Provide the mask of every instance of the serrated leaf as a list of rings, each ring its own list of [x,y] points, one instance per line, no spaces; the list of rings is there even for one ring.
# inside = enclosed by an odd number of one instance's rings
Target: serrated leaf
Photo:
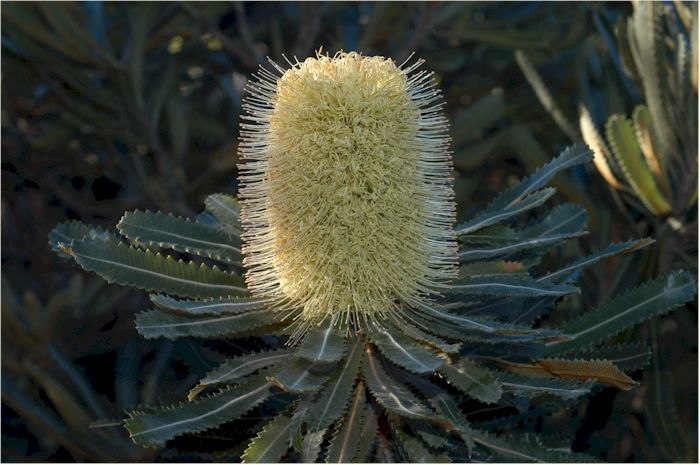
[[[506,206],[500,209],[489,209],[475,218],[457,226],[456,231],[459,236],[467,235],[484,228],[509,219],[517,215],[535,208],[541,205],[554,195],[556,191],[554,188],[545,188],[528,195],[514,204]]]
[[[547,345],[547,354],[552,355],[564,354],[571,351],[584,349],[598,342],[611,337],[626,329],[639,323],[654,315],[663,314],[693,298],[697,291],[697,285],[691,273],[684,271],[676,271],[662,277],[647,282],[611,300],[578,318],[564,323],[559,327],[562,331],[570,336],[571,340],[563,342],[552,342]]]
[[[177,436],[187,433],[195,433],[219,426],[223,423],[239,418],[247,412],[268,398],[271,384],[263,378],[258,378],[250,382],[234,388],[230,386],[211,396],[189,403],[182,403],[158,409],[155,413],[130,412],[125,424],[133,440],[138,444],[146,446],[157,446]]]
[[[149,296],[151,301],[157,306],[164,309],[180,312],[190,315],[196,316],[203,315],[217,315],[234,313],[234,314],[266,308],[269,304],[266,300],[252,297],[240,297],[224,298],[204,300],[181,300],[162,295],[155,294]]]
[[[367,463],[369,458],[370,453],[373,447],[376,442],[378,426],[378,417],[373,408],[369,405],[365,405],[365,417],[358,439],[358,448],[351,461],[355,463]]]
[[[184,297],[199,298],[223,297],[248,294],[243,279],[235,274],[224,272],[216,267],[210,268],[203,264],[199,266],[192,262],[176,261],[172,257],[141,250],[110,239],[91,238],[87,237],[73,242],[66,252],[73,256],[77,263],[87,270],[95,272],[108,281],[130,286],[149,291],[161,292]]]
[[[525,228],[516,232],[517,236],[523,238],[528,238],[547,237],[555,235],[568,235],[583,234],[590,219],[588,212],[579,205],[571,203],[565,203],[555,207],[548,212],[541,218],[534,219],[532,224]]]
[[[400,374],[407,382],[415,387],[429,402],[432,408],[443,418],[450,424],[449,429],[455,431],[461,438],[465,444],[469,452],[473,449],[474,445],[469,424],[459,406],[452,396],[432,382],[411,374],[404,371]]]
[[[333,321],[327,321],[325,326],[311,328],[297,348],[296,352],[298,356],[316,362],[335,362],[341,359],[345,351],[345,332],[338,327]]]
[[[158,212],[154,213],[148,211],[144,212],[138,210],[125,213],[117,225],[118,230],[133,243],[168,248],[181,252],[190,253],[229,263],[240,264],[242,256],[240,246],[240,239],[221,230],[184,218]]]
[[[417,439],[400,431],[395,431],[394,437],[398,440],[398,444],[406,458],[407,462],[414,463],[451,463],[451,460],[445,454],[435,455]]]
[[[617,161],[621,168],[627,180],[647,208],[655,215],[668,215],[672,210],[671,205],[660,190],[651,171],[643,158],[631,124],[623,115],[613,115],[608,120],[606,127],[607,136]]]
[[[584,235],[583,231],[574,233],[556,234],[525,239],[520,239],[509,244],[497,247],[481,249],[471,248],[459,252],[459,257],[460,261],[492,259],[499,257],[505,257],[524,250],[531,250],[545,247],[562,242],[566,240]]]
[[[592,457],[559,449],[549,449],[543,446],[539,441],[536,436],[527,434],[518,436],[494,435],[490,435],[484,431],[480,430],[475,430],[475,442],[479,445],[488,448],[491,453],[499,457],[512,461],[545,462],[545,463],[568,462],[599,462]]]
[[[598,171],[608,184],[617,189],[622,189],[623,187],[616,177],[611,165],[615,163],[604,140],[598,131],[588,110],[585,106],[581,105],[579,109],[580,113],[579,124],[583,139],[589,147],[593,150],[594,154],[593,162]]]
[[[432,415],[419,400],[404,387],[390,377],[381,365],[377,358],[369,348],[365,354],[362,370],[364,378],[371,394],[383,407],[389,411],[408,418],[431,419]]]
[[[322,390],[308,409],[306,416],[310,431],[318,431],[329,426],[343,415],[350,397],[354,382],[357,377],[362,359],[364,344],[361,338],[355,338],[350,346],[348,354],[345,358],[344,362],[331,373],[329,382]]]
[[[324,437],[327,430],[323,428],[323,430],[307,433],[304,437],[302,445],[302,461],[305,463],[315,463],[319,457]]]
[[[525,178],[515,186],[498,195],[485,210],[491,213],[506,209],[510,209],[516,205],[524,202],[536,192],[543,192],[547,189],[539,190],[543,187],[557,174],[562,171],[571,167],[589,162],[592,158],[592,153],[584,144],[573,144],[552,160],[537,170],[531,175]]]
[[[655,135],[653,132],[653,122],[651,114],[647,108],[643,105],[637,105],[633,111],[632,120],[637,141],[646,162],[648,166],[655,176],[655,180],[660,181],[665,178],[662,177],[663,171],[657,155],[654,151],[654,147],[659,147],[659,142],[655,140]]]
[[[48,235],[49,242],[52,250],[60,256],[64,258],[72,258],[69,254],[65,253],[59,244],[69,247],[74,240],[79,240],[85,237],[106,239],[114,236],[107,231],[100,228],[92,227],[79,221],[67,221],[57,225],[52,229]]]
[[[406,336],[394,326],[390,324],[387,328],[377,325],[369,330],[369,338],[380,350],[387,358],[396,364],[416,373],[433,373],[444,361],[442,358],[418,342]]]
[[[579,259],[558,270],[547,274],[537,279],[537,281],[560,281],[562,276],[569,275],[583,268],[591,265],[603,259],[620,254],[632,252],[640,249],[654,243],[654,239],[645,238],[644,239],[634,240],[613,244],[609,246],[601,251]]]
[[[297,358],[290,362],[287,366],[282,368],[272,376],[272,381],[283,390],[296,393],[300,392],[315,391],[319,389],[328,378],[328,366],[325,364],[319,364],[302,359]]]
[[[364,384],[361,380],[356,386],[352,402],[344,419],[337,427],[331,440],[326,458],[326,463],[344,463],[351,462],[359,447],[359,438],[369,411],[366,406],[366,397]]]
[[[532,297],[539,296],[560,296],[579,291],[578,288],[569,285],[548,283],[543,281],[536,281],[521,275],[483,275],[479,276],[462,278],[453,282],[445,287],[444,292],[448,294],[460,294],[506,296]]]
[[[289,447],[288,440],[288,432],[292,418],[285,414],[280,414],[264,426],[263,428],[249,444],[241,458],[243,463],[270,463],[279,462]]]
[[[496,377],[488,370],[465,358],[462,358],[451,364],[445,364],[438,370],[447,380],[451,384],[469,396],[480,401],[487,403],[496,403],[501,397],[502,393],[502,389]]]
[[[236,198],[225,194],[214,194],[208,196],[205,202],[206,209],[212,213],[222,224],[230,228],[233,233],[241,231],[240,214],[240,207]]]
[[[499,381],[505,392],[509,392],[518,396],[530,398],[546,394],[558,397],[565,400],[575,399],[588,394],[595,383],[594,381],[587,381],[581,382],[570,380],[566,380],[551,378],[535,378],[506,373],[499,376]]]
[[[623,371],[629,371],[643,368],[648,365],[651,355],[651,351],[647,345],[640,343],[623,344],[590,348],[586,350],[567,354],[568,357],[575,358],[591,359],[596,358],[609,361]]]
[[[136,317],[136,326],[139,333],[147,338],[164,337],[170,339],[192,336],[197,337],[211,337],[237,334],[258,328],[279,323],[279,315],[272,311],[265,309],[238,314],[197,317],[185,316],[156,310],[152,310],[139,313]]]
[[[273,351],[268,351],[248,354],[235,357],[207,373],[205,377],[199,381],[199,385],[208,385],[220,383],[232,383],[260,369],[286,362],[293,356],[293,349],[280,349]]]
[[[530,376],[543,376],[581,381],[592,379],[600,383],[616,387],[622,390],[630,390],[639,384],[625,374],[608,360],[583,360],[545,359],[530,363],[516,363],[501,361],[495,362],[501,367],[515,373]]]
[[[449,343],[438,337],[420,329],[414,325],[406,322],[402,318],[398,318],[393,323],[397,326],[398,330],[404,334],[414,339],[430,346],[448,354],[453,354],[458,353],[462,345],[461,343]]]

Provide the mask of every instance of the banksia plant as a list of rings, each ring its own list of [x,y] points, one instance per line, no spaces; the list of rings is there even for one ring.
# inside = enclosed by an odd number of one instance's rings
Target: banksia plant
[[[618,44],[624,70],[628,78],[639,84],[645,103],[637,105],[629,118],[622,114],[612,114],[607,120],[604,131],[597,128],[590,110],[583,104],[580,110],[580,127],[584,140],[595,152],[595,164],[603,178],[615,189],[622,192],[643,211],[662,222],[667,222],[674,229],[690,234],[697,230],[697,128],[698,120],[697,7],[679,2],[669,6],[658,3],[634,2],[634,14],[618,25]]]
[[[630,390],[637,383],[624,372],[644,366],[649,350],[640,345],[602,345],[604,341],[651,316],[665,312],[692,299],[696,288],[693,277],[682,271],[658,278],[556,327],[533,327],[534,320],[550,311],[561,297],[577,292],[576,281],[584,267],[611,255],[633,251],[650,243],[649,239],[620,243],[547,273],[533,269],[547,249],[584,234],[588,217],[582,208],[567,203],[535,217],[534,212],[555,194],[546,184],[559,171],[591,160],[591,152],[581,145],[572,147],[496,199],[472,220],[456,226],[449,143],[440,94],[429,72],[419,70],[422,60],[399,66],[386,58],[340,53],[261,70],[250,86],[240,144],[239,199],[217,193],[207,198],[205,211],[194,219],[140,211],[126,213],[117,227],[121,236],[74,222],[59,225],[49,237],[56,251],[110,281],[147,290],[155,307],[138,315],[136,327],[145,337],[259,338],[264,350],[231,357],[201,379],[184,403],[129,412],[124,422],[135,442],[151,447],[216,428],[217,435],[235,439],[239,434],[233,421],[268,414],[255,436],[235,454],[247,462],[306,461],[348,462],[389,460],[419,462],[486,460],[577,460],[566,445],[545,444],[517,426],[535,405],[539,412],[585,395],[599,383]],[[467,405],[480,410],[485,405],[519,406],[496,423],[469,424]],[[535,218],[523,226],[517,219],[525,213]]]

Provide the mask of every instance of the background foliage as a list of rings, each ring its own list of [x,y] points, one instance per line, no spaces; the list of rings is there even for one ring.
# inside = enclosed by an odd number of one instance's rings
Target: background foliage
[[[3,460],[31,461],[82,460],[128,461],[166,459],[177,451],[145,449],[132,445],[121,428],[89,428],[93,420],[119,417],[125,407],[181,399],[201,373],[213,367],[221,354],[235,354],[255,348],[243,341],[241,346],[183,340],[172,342],[145,340],[134,331],[133,313],[146,305],[140,292],[103,285],[100,280],[82,274],[50,252],[45,236],[56,223],[72,218],[106,226],[116,224],[124,210],[148,209],[193,215],[210,192],[235,193],[236,144],[243,84],[267,55],[279,61],[282,53],[303,59],[322,44],[325,51],[355,50],[404,60],[413,50],[438,74],[452,128],[459,221],[474,213],[497,193],[580,137],[577,126],[579,103],[592,95],[601,106],[594,118],[600,124],[613,112],[629,115],[640,100],[639,79],[625,75],[614,31],[633,11],[628,4],[369,3],[3,3],[2,7],[2,65],[6,71],[2,91],[2,265],[3,269],[2,318]],[[573,449],[613,461],[697,460],[697,443],[677,440],[697,437],[697,312],[696,304],[622,338],[652,340],[658,355],[641,388],[624,393],[612,388],[599,389],[572,418],[568,414],[549,422],[548,427],[573,438]],[[561,199],[579,202],[591,214],[591,234],[562,248],[562,260],[623,240],[659,234],[659,223],[633,202],[618,202],[603,178],[589,165],[556,180]],[[570,304],[592,307],[624,289],[678,266],[659,248],[645,255],[631,254],[595,266],[583,276],[581,295]],[[554,106],[542,100],[529,68],[545,83]],[[688,230],[697,234],[697,219],[690,218]],[[697,266],[697,250],[690,250],[689,261]]]

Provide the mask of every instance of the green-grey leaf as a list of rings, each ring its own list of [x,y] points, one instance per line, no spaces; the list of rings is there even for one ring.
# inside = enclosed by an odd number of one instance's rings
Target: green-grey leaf
[[[496,403],[501,397],[502,393],[502,389],[496,377],[488,370],[465,358],[462,358],[453,364],[445,364],[438,370],[447,380],[451,384],[469,396],[480,401],[487,403]]]
[[[294,359],[285,367],[280,367],[280,371],[273,375],[274,382],[283,389],[287,391],[298,393],[298,392],[315,391],[319,389],[328,378],[327,365],[323,364],[323,367],[319,364],[302,359]]]
[[[158,310],[152,310],[139,313],[136,317],[136,326],[139,333],[148,338],[164,337],[170,339],[181,337],[210,337],[231,335],[274,324],[279,322],[279,317],[273,312],[266,309],[237,314],[213,316],[194,317],[169,313]]]
[[[582,350],[598,342],[611,337],[626,329],[639,323],[654,315],[663,314],[682,304],[691,300],[697,291],[697,285],[691,273],[681,270],[647,282],[609,301],[578,318],[564,323],[560,328],[565,333],[569,335],[572,339],[568,341],[548,344],[547,351],[549,355],[562,354],[577,350]]]
[[[475,442],[479,445],[488,448],[491,453],[508,461],[519,462],[525,461],[530,462],[558,463],[559,462],[598,462],[595,459],[589,456],[559,449],[550,449],[543,446],[535,436],[531,435],[508,436],[502,435],[498,436],[490,435],[484,431],[480,430],[475,430]]]
[[[533,297],[540,296],[559,296],[577,292],[578,288],[569,285],[561,284],[554,284],[542,281],[536,281],[522,276],[502,275],[485,275],[481,276],[462,278],[454,282],[445,288],[444,292],[451,294],[461,294],[507,296]]]
[[[198,266],[193,262],[186,262],[139,249],[108,239],[92,238],[87,237],[72,242],[69,253],[75,258],[77,263],[87,270],[95,272],[108,281],[141,289],[194,298],[206,298],[244,295],[248,293],[243,280],[240,276],[222,271],[216,267],[210,268],[203,264]]]
[[[567,357],[574,359],[596,359],[609,361],[621,370],[626,371],[641,369],[648,365],[651,355],[651,350],[646,344],[640,343],[627,343],[610,346],[602,346],[567,354]]]
[[[470,234],[474,232],[492,225],[509,219],[517,215],[535,208],[541,205],[554,195],[556,191],[554,188],[545,188],[528,195],[516,203],[511,204],[498,209],[490,209],[475,218],[457,226],[456,231],[459,236]]]
[[[292,418],[285,414],[280,414],[264,426],[263,428],[249,444],[241,458],[243,463],[270,463],[279,462],[289,447],[288,438],[288,432]]]
[[[340,328],[331,321],[327,321],[325,326],[318,326],[310,329],[297,349],[297,356],[316,362],[334,362],[341,359],[345,351],[345,333]]]
[[[140,412],[136,411],[130,412],[125,424],[133,440],[138,444],[148,446],[156,446],[182,434],[199,432],[218,426],[223,423],[239,418],[266,399],[269,395],[270,383],[263,378],[258,378],[250,382],[234,388],[230,387],[222,390],[217,394],[189,403],[183,403],[159,409],[153,413]]]
[[[371,393],[380,404],[389,411],[404,417],[412,418],[429,419],[433,418],[432,413],[412,394],[408,390],[393,379],[386,372],[375,355],[369,351],[366,352],[362,370],[364,378]]]
[[[635,136],[633,127],[629,120],[621,115],[613,115],[608,120],[606,127],[607,136],[616,159],[629,183],[647,208],[655,215],[665,215],[670,213],[672,208],[665,196],[660,190],[649,167],[643,157]]]
[[[50,245],[52,250],[64,258],[73,258],[64,252],[59,246],[59,243],[66,247],[70,247],[73,241],[82,239],[85,237],[106,239],[114,236],[107,231],[100,228],[92,227],[79,221],[68,221],[59,224],[54,227],[48,235]]]
[[[490,248],[469,248],[460,252],[459,257],[461,261],[492,259],[499,257],[506,257],[517,252],[545,247],[562,242],[566,240],[584,235],[582,231],[573,233],[555,234],[518,240],[506,245]]]
[[[524,202],[534,193],[546,185],[555,175],[564,170],[574,166],[586,163],[592,160],[592,153],[584,144],[574,144],[564,150],[561,154],[537,170],[531,175],[527,177],[515,186],[500,194],[489,205],[486,210],[488,212],[497,212],[504,209],[509,209],[520,203]]]
[[[240,239],[223,231],[192,220],[158,212],[154,213],[148,211],[144,212],[136,210],[124,214],[117,226],[119,232],[134,243],[173,249],[180,252],[190,253],[229,263],[240,264],[241,258]]]
[[[577,381],[556,379],[541,377],[531,377],[521,376],[514,374],[504,374],[498,377],[504,391],[512,393],[518,396],[526,397],[530,398],[544,394],[549,394],[564,399],[574,399],[588,394],[595,383],[594,381],[578,382]]]
[[[280,349],[278,350],[254,353],[238,356],[226,362],[209,372],[199,383],[201,385],[207,385],[219,383],[232,383],[258,370],[285,362],[291,358],[293,353],[292,349]]]
[[[222,224],[230,228],[232,233],[239,232],[241,229],[240,216],[240,207],[238,201],[235,197],[224,194],[214,194],[208,196],[205,202],[206,209],[212,213]]]
[[[266,308],[269,303],[264,299],[249,297],[234,297],[203,300],[179,300],[163,295],[156,294],[150,296],[151,301],[160,308],[185,313],[191,315],[217,315],[234,313],[234,314]]]
[[[367,463],[371,449],[372,449],[376,441],[378,424],[378,417],[370,405],[365,405],[366,412],[364,416],[364,420],[358,440],[358,448],[351,461],[355,463]]]
[[[362,359],[364,344],[362,338],[355,338],[350,346],[348,354],[345,358],[344,362],[331,373],[329,382],[321,391],[307,411],[307,415],[310,431],[318,431],[324,429],[342,416],[346,408],[355,381],[357,377]]]
[[[417,341],[406,336],[393,325],[388,326],[388,329],[377,325],[369,330],[369,336],[372,341],[381,351],[387,358],[396,364],[416,373],[432,373],[445,361],[432,351]]]
[[[611,245],[601,251],[577,260],[556,271],[547,274],[537,279],[537,281],[557,281],[563,276],[567,276],[583,268],[593,264],[603,259],[616,255],[635,251],[654,243],[655,240],[648,238],[637,240],[632,240]]]
[[[355,389],[352,403],[343,421],[338,424],[331,440],[326,458],[326,463],[346,463],[351,462],[358,449],[360,435],[365,422],[370,411],[366,406],[366,398],[364,385],[361,381]]]
[[[400,431],[396,429],[394,436],[398,440],[398,444],[405,457],[407,462],[412,463],[450,463],[451,461],[445,454],[435,455],[416,438]]]

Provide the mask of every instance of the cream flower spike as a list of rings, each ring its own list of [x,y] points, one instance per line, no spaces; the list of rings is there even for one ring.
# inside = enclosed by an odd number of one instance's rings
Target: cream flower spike
[[[458,275],[457,241],[454,230],[455,210],[447,120],[442,113],[442,98],[429,71],[416,71],[424,60],[398,66],[384,57],[341,52],[331,57],[317,52],[316,57],[291,63],[288,70],[269,60],[281,77],[263,68],[249,84],[250,95],[245,99],[239,154],[242,163],[239,167],[241,209],[247,286],[253,295],[270,299],[277,310],[288,312],[295,318],[295,338],[329,318],[350,330],[358,330],[398,313],[402,305],[413,306],[427,303],[442,284]]]

